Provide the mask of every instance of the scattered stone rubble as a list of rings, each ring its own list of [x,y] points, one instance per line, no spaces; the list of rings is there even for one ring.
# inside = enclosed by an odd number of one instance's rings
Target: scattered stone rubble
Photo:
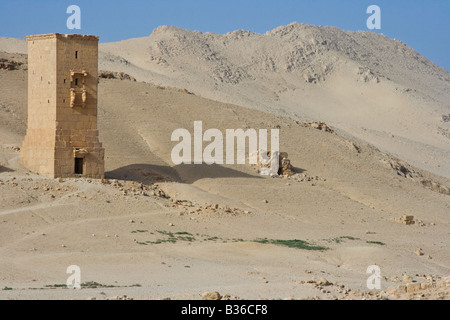
[[[21,148],[20,150],[20,146],[16,145],[2,145],[2,148],[16,152],[20,152]]]
[[[450,188],[448,187],[432,181],[430,180],[421,180],[420,183],[425,187],[433,191],[447,195],[450,195]]]
[[[0,179],[0,188],[5,185],[9,188],[16,188],[26,192],[29,197],[28,202],[35,202],[39,200],[54,199],[58,200],[62,196],[91,199],[103,198],[108,201],[118,197],[134,197],[136,200],[139,197],[150,197],[150,196],[167,199],[171,198],[156,184],[149,185],[133,181],[116,180],[116,179],[111,180],[105,179],[100,180],[85,178],[76,178],[65,179],[61,178],[55,179],[25,178],[18,179],[13,176],[5,179]],[[111,187],[119,191],[122,194],[113,196],[109,195],[105,198],[104,195],[99,195],[95,192],[84,191],[78,188],[76,184],[80,182],[86,182],[95,185],[103,184]]]
[[[440,134],[449,139],[450,139],[450,130],[447,128],[443,128],[439,126],[438,126],[437,130],[439,134]]]
[[[184,93],[191,95],[194,95],[193,92],[190,91],[185,88],[179,88],[178,91]]]
[[[386,164],[390,166],[394,170],[395,170],[398,175],[402,177],[412,179],[412,180],[422,184],[424,187],[436,192],[441,193],[446,195],[450,195],[450,188],[446,186],[436,182],[424,178],[421,173],[415,170],[408,164],[400,160],[396,159],[382,159],[381,161]]]
[[[388,298],[389,299],[402,299],[412,300],[410,299],[419,300],[425,299],[442,300],[446,300],[450,299],[450,276],[436,279],[431,276],[427,276],[426,281],[418,282],[414,282],[410,277],[406,279],[406,283],[398,286],[389,287],[384,291],[380,292],[380,295]]]
[[[428,300],[446,300],[450,299],[450,276],[444,278],[422,275],[418,276],[424,280],[420,282],[414,280],[409,276],[404,276],[403,280],[404,284],[389,287],[385,290],[377,291],[376,290],[366,291],[353,290],[345,286],[330,282],[324,278],[300,281],[299,284],[308,284],[319,290],[323,294],[329,294],[325,299],[331,299],[347,300],[351,299],[358,300]],[[304,298],[310,300],[319,300],[324,299],[318,296]]]
[[[327,132],[332,133],[334,132],[331,128],[327,126],[327,124],[323,122],[313,121],[315,122],[305,122],[306,125],[312,128]]]
[[[128,295],[125,295],[121,296],[114,296],[106,298],[106,300],[133,300],[133,298],[126,296]]]
[[[330,281],[324,278],[299,281],[298,284],[303,285],[309,285],[318,290],[318,294],[312,297],[310,296],[300,298],[288,297],[282,300],[450,300],[450,276],[444,277],[420,275],[416,274],[416,278],[422,279],[420,281],[414,280],[411,276],[405,275],[401,281],[398,277],[392,278],[384,278],[387,280],[404,283],[389,287],[385,290],[371,290],[367,291],[353,290],[345,286]],[[223,295],[216,291],[209,291],[202,294],[202,300],[243,300],[239,297],[227,294]],[[124,294],[123,296],[114,296],[105,298],[100,300],[134,300]],[[97,300],[97,298],[93,297],[87,300]],[[171,298],[167,297],[161,300],[171,300]]]
[[[423,250],[420,248],[418,248],[415,252],[417,256],[423,256],[424,254]]]
[[[126,196],[128,195],[135,196],[154,196],[167,199],[171,198],[156,184],[149,185],[142,183],[134,181],[128,181],[113,179],[114,180],[102,179],[100,183],[110,185],[120,191]]]
[[[367,291],[353,290],[345,286],[334,283],[324,278],[299,281],[298,284],[303,285],[310,285],[319,291],[318,295],[299,298],[298,300],[446,300],[450,299],[450,276],[444,278],[433,276],[417,275],[424,280],[420,282],[414,281],[411,277],[407,276],[403,278],[404,283],[397,286],[388,287],[386,290],[373,290]],[[238,297],[227,295],[222,296],[219,292],[204,292],[202,295],[202,300],[243,300]],[[294,297],[289,297],[282,300],[296,300]],[[396,276],[395,281],[400,281]],[[170,298],[165,299],[170,300]]]
[[[42,199],[49,198],[53,199],[60,195],[64,193],[76,191],[75,187],[66,184],[62,185],[56,180],[35,180],[32,178],[21,178],[19,179],[13,176],[5,179],[0,179],[0,187],[5,186],[9,188],[15,188],[19,190],[24,191],[29,197],[29,202],[33,202]]]
[[[251,214],[251,212],[247,210],[243,210],[238,208],[232,208],[228,206],[222,206],[216,203],[212,204],[206,203],[201,205],[201,204],[196,203],[189,200],[180,200],[172,199],[172,207],[184,210],[185,211],[180,212],[180,215],[189,214],[198,214],[207,215],[222,216],[220,215],[234,216],[246,214]]]
[[[293,181],[302,182],[318,181],[325,181],[327,180],[318,176],[310,176],[305,173],[298,173],[292,165],[288,157],[288,152],[279,152],[279,166],[277,174],[271,174],[269,175],[283,177]],[[262,173],[262,169],[270,170],[274,169],[270,169],[273,159],[271,156],[271,151],[267,152],[267,157],[271,160],[267,161],[261,161],[258,153],[257,158],[257,165],[251,165],[256,167],[259,173]],[[315,183],[313,182],[313,186]]]
[[[222,296],[219,292],[213,291],[215,292],[204,292],[202,295],[202,300],[242,300],[238,297],[234,296],[232,296],[228,294]]]
[[[185,88],[178,88],[169,86],[165,86],[157,85],[156,88],[160,90],[172,90],[187,94],[191,95],[195,95],[194,93]]]
[[[320,181],[325,181],[327,180],[318,176],[309,176],[308,174],[304,173],[296,173],[296,174],[288,178],[291,180],[299,182],[313,182],[313,185],[315,185],[315,182]]]
[[[330,133],[334,133],[334,132],[326,123],[318,121],[310,121],[308,122],[296,121],[297,124],[302,126],[305,127],[310,127],[319,130],[324,131]]]
[[[277,163],[276,158],[276,154],[272,155],[271,150],[266,153],[268,159],[264,159],[259,155],[265,151],[259,151],[256,156],[257,160],[257,165],[252,165],[257,167],[260,174],[273,176],[277,175],[285,177],[291,176],[295,174],[295,169],[288,158],[288,152],[278,152],[278,168],[276,168]]]
[[[127,80],[131,81],[136,82],[136,79],[133,77],[123,72],[105,71],[99,71],[98,77],[100,78],[107,79],[112,79]]]
[[[415,216],[406,216],[406,215],[399,218],[398,218],[393,219],[397,222],[402,223],[406,225],[411,225],[415,224],[414,217]]]
[[[0,71],[1,69],[6,70],[14,70],[25,69],[26,71],[26,65],[24,65],[24,63],[8,59],[4,58],[0,58]]]
[[[435,226],[435,223],[433,222],[427,222],[427,223],[422,220],[418,219],[414,219],[414,216],[406,216],[406,215],[399,218],[395,218],[393,219],[395,222],[407,225],[415,225],[421,227],[428,227]]]
[[[219,292],[204,292],[202,295],[202,300],[221,300],[222,297],[221,296]]]
[[[124,295],[122,296],[114,296],[108,297],[104,299],[98,299],[95,297],[91,297],[86,300],[133,300],[133,298],[126,296],[128,295]]]
[[[171,200],[171,203],[167,202],[164,206],[180,209],[179,215],[193,215],[224,216],[230,216],[247,215],[252,213],[251,211],[214,203],[197,203],[192,201],[173,199],[157,184],[146,184],[134,181],[130,181],[114,179],[103,179],[75,178],[65,179],[61,178],[55,179],[17,178],[13,176],[5,179],[0,179],[0,187],[16,188],[25,192],[30,197],[28,203],[39,201],[51,201],[60,199],[62,197],[88,199],[105,199],[107,203],[119,197],[131,197],[138,200],[142,197],[154,197]],[[118,191],[117,195],[105,194],[100,194],[96,192],[85,191],[76,184],[81,182],[85,182],[94,185],[103,185],[114,189]]]
[[[158,56],[156,56],[150,55],[149,57],[149,61],[152,61],[156,63],[157,64],[158,64],[162,65],[167,66],[168,64],[166,60]]]
[[[284,176],[291,176],[295,174],[296,173],[294,168],[291,164],[289,158],[288,160],[288,156],[287,152],[280,152],[279,157],[279,167],[278,174]]]
[[[398,175],[407,178],[412,178],[410,179],[422,177],[422,175],[413,169],[406,163],[402,161],[394,159],[384,161],[386,162],[396,171]]]

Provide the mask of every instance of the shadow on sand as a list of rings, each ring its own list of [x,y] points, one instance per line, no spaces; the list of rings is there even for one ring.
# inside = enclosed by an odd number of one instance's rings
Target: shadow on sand
[[[0,173],[5,172],[12,172],[15,171],[11,169],[0,165]]]
[[[214,164],[210,165],[204,164],[183,164],[172,167],[146,164],[131,164],[105,173],[105,179],[116,179],[134,181],[146,184],[168,181],[173,181],[191,184],[192,183],[198,180],[206,178],[245,178],[262,179],[262,176],[248,174],[225,166]]]
[[[225,166],[214,164],[210,165],[204,164],[185,164],[177,165],[173,167],[147,164],[130,164],[105,173],[105,179],[115,179],[139,182],[147,185],[159,182],[171,181],[191,184],[198,180],[208,178],[240,178],[263,179],[265,178],[257,174],[250,174]],[[294,168],[295,173],[302,173],[307,171],[301,168]]]

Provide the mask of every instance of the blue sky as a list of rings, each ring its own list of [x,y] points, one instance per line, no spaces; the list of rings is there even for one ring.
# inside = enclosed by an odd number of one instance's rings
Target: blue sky
[[[127,1],[103,0],[0,0],[0,36],[21,38],[25,35],[57,32],[62,33],[98,34],[101,42],[117,41],[130,38],[147,36],[159,25],[174,25],[186,29],[207,32],[225,33],[238,29],[244,29],[259,33],[263,33],[278,26],[296,22],[309,24],[334,26],[347,30],[367,30],[366,21],[369,16],[366,12],[368,5],[378,5],[381,9],[381,30],[374,31],[403,41],[424,56],[445,69],[450,71],[450,0],[286,0],[228,0],[224,1],[210,0],[133,0]],[[74,4],[81,8],[81,30],[68,30],[65,22],[69,16],[66,12],[67,7]]]

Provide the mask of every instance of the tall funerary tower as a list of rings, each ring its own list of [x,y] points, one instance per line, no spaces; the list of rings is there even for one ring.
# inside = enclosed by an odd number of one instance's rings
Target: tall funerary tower
[[[23,165],[31,171],[47,177],[77,177],[104,178],[104,150],[98,138],[97,121],[98,56],[98,37],[89,35],[68,35],[53,33],[49,34],[26,36],[28,44],[28,127],[21,151],[21,160]]]

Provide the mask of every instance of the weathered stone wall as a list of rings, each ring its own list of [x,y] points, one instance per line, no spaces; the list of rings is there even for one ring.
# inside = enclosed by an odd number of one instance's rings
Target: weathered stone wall
[[[56,38],[49,37],[38,40],[29,39],[28,44],[29,59],[28,82],[28,124],[26,137],[22,147],[21,158],[23,165],[32,171],[47,176],[54,176],[55,125],[56,117]]]
[[[82,176],[94,178],[104,178],[104,150],[98,139],[97,120],[98,36],[48,34],[27,37],[28,43],[29,76],[28,85],[28,125],[27,134],[22,148],[21,159],[24,166],[34,172],[51,177],[66,177],[75,176],[75,158],[83,158]]]

